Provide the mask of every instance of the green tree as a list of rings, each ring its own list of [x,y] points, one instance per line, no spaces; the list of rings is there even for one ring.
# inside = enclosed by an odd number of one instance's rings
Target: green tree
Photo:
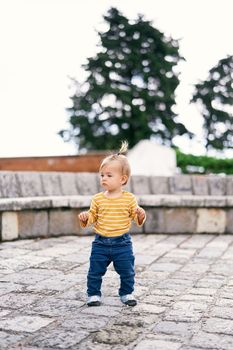
[[[70,115],[70,129],[58,132],[66,140],[75,142],[80,150],[84,149],[91,150],[115,149],[119,144],[120,140],[127,138],[130,148],[143,139],[157,138],[161,143],[172,145],[173,136],[189,133],[183,124],[177,121],[177,116],[173,110],[175,103],[175,91],[179,83],[176,65],[183,59],[179,54],[179,48],[178,41],[166,37],[158,30],[152,26],[150,22],[143,19],[141,15],[133,22],[124,16],[115,8],[111,8],[104,17],[108,27],[107,32],[99,32],[100,41],[99,50],[96,56],[88,59],[87,63],[84,67],[88,74],[85,83],[79,84],[76,80],[77,92],[71,97],[73,105],[68,111]]]
[[[217,149],[221,150],[225,148],[233,148],[233,127],[232,120],[233,114],[229,111],[233,104],[233,56],[229,56],[219,61],[209,72],[207,79],[195,85],[195,90],[191,102],[200,103],[204,120],[203,126],[205,137],[205,145],[207,149]]]

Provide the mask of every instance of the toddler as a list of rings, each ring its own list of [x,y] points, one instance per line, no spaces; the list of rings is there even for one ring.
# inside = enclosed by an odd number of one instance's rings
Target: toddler
[[[87,293],[88,297],[87,302],[87,306],[99,306],[101,303],[101,288],[102,278],[106,272],[108,265],[112,262],[116,271],[120,276],[120,285],[119,292],[120,300],[125,304],[129,306],[134,306],[138,303],[133,295],[134,287],[134,278],[135,274],[134,267],[134,258],[131,238],[128,232],[130,228],[132,219],[139,226],[143,225],[146,217],[144,209],[138,206],[135,196],[131,193],[123,190],[123,186],[127,184],[130,176],[130,166],[125,154],[129,145],[123,141],[119,152],[106,157],[102,162],[99,169],[101,185],[104,191],[93,196],[89,211],[80,212],[79,216],[80,224],[83,228],[94,223],[95,238],[92,244],[92,249],[90,259],[90,264],[87,279]]]

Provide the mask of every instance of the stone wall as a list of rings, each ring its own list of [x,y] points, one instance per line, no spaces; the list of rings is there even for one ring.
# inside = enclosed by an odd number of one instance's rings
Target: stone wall
[[[55,236],[70,234],[81,235],[93,232],[91,228],[81,230],[77,217],[79,212],[89,207],[92,195],[101,190],[99,186],[98,173],[54,173],[20,172],[0,172],[0,224],[2,241],[11,240],[19,238],[29,238]],[[218,234],[233,233],[233,176],[200,176],[178,175],[174,177],[159,177],[133,176],[126,189],[134,192],[140,205],[144,207],[147,213],[147,219],[145,225],[141,228],[132,225],[131,233],[167,233],[171,234],[190,233],[214,233]]]
[[[0,198],[27,197],[57,195],[57,196],[72,195],[92,195],[101,190],[99,183],[99,178],[98,173],[87,173],[83,172],[79,173],[59,172],[23,172],[0,171]],[[233,195],[233,176],[213,176],[185,175],[180,175],[168,177],[164,176],[141,176],[133,176],[127,186],[127,190],[129,190],[136,194],[178,194],[201,195]]]

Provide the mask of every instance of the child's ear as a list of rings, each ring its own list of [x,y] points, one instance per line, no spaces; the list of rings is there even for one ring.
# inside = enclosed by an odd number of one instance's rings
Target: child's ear
[[[126,175],[122,175],[122,185],[125,185],[126,184],[128,180],[128,176]]]

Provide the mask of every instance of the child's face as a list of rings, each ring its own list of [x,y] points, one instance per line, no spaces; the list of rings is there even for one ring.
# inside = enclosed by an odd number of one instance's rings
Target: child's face
[[[126,181],[127,180],[127,176],[126,175],[122,175],[121,164],[117,161],[112,161],[103,166],[100,172],[101,181],[101,185],[105,190],[110,191],[108,192],[114,191],[119,189],[120,190],[122,186]]]

